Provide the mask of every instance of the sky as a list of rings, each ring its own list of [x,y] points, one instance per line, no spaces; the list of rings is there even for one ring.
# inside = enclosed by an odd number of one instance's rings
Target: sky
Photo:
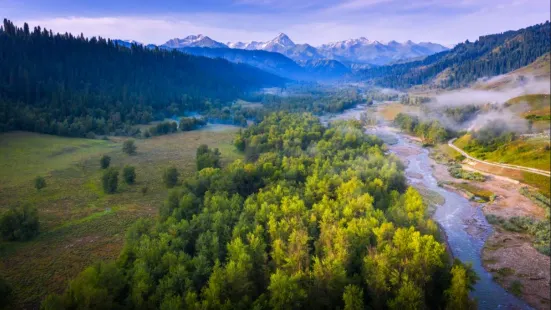
[[[354,38],[365,37],[371,40],[429,42],[451,45],[468,40],[475,40],[482,35],[514,30],[549,20],[551,8],[549,0],[148,0],[0,0],[0,15],[21,26],[25,21],[32,27],[39,25],[57,32],[83,33],[87,37],[98,36],[116,39],[134,40],[144,43],[161,44],[172,38],[181,38],[193,34],[204,34],[219,42],[252,41],[267,41],[284,32],[296,43],[308,43],[314,46]]]

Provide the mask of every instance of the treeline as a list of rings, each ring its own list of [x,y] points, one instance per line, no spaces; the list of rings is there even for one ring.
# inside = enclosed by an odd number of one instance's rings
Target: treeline
[[[321,115],[325,113],[337,113],[353,107],[359,104],[368,104],[373,102],[365,99],[356,89],[351,89],[329,90],[321,91],[307,87],[301,90],[294,89],[292,94],[279,95],[271,94],[259,94],[248,96],[247,99],[256,103],[251,106],[244,104],[236,104],[230,107],[224,107],[220,109],[213,109],[209,111],[204,115],[210,122],[230,124],[246,127],[247,120],[258,122],[262,121],[266,116],[278,111],[301,112],[308,112],[317,115]]]
[[[458,87],[465,86],[479,78],[504,74],[529,64],[551,50],[551,23],[547,22],[515,31],[508,31],[504,33],[482,36],[475,42],[466,41],[456,46],[451,51],[446,51],[429,56],[422,60],[409,63],[369,68],[361,72],[363,78],[369,80],[380,86],[395,88],[405,88],[430,82],[438,75],[442,73],[436,86],[441,87]]]
[[[39,26],[31,30],[26,23],[21,29],[9,21],[5,20],[0,29],[0,131],[15,130],[25,130],[67,136],[85,136],[90,133],[101,135],[112,134],[137,134],[132,129],[133,124],[145,124],[153,120],[163,119],[168,115],[182,115],[186,111],[199,111],[222,106],[251,90],[266,86],[280,86],[285,80],[246,65],[234,64],[222,59],[212,59],[187,55],[179,52],[148,48],[136,45],[129,48],[117,45],[113,41],[99,37],[87,38],[70,34],[56,34]]]
[[[422,198],[416,190],[407,187],[402,164],[395,156],[386,154],[381,141],[377,137],[365,135],[358,121],[334,123],[327,129],[312,114],[291,114],[279,113],[268,116],[260,123],[241,132],[235,140],[240,149],[256,148],[259,157],[245,162],[239,160],[222,169],[211,163],[174,189],[160,209],[160,217],[154,224],[142,219],[129,229],[123,251],[115,263],[99,263],[88,268],[72,281],[63,295],[50,295],[43,303],[43,309],[361,309],[367,308],[418,309],[467,309],[474,306],[468,296],[477,277],[469,267],[450,261],[444,245],[439,239],[436,224],[429,218]],[[216,157],[217,151],[202,147],[197,156]]]
[[[356,89],[337,89],[337,90],[314,92],[301,94],[299,93],[286,96],[282,96],[266,94],[262,96],[260,101],[264,107],[270,110],[270,112],[278,111],[309,112],[318,115],[325,113],[337,113],[362,103],[369,103]]]
[[[205,120],[201,118],[189,117],[181,117],[179,122],[173,121],[164,121],[156,124],[146,129],[143,133],[143,138],[148,138],[152,136],[156,136],[165,135],[177,132],[178,130],[185,131],[190,131],[198,129],[206,125],[207,124]]]
[[[404,95],[400,97],[400,103],[405,105],[409,105],[418,106],[428,102],[431,100],[430,97],[418,96],[414,96]]]
[[[419,117],[403,113],[399,113],[394,120],[394,124],[402,130],[408,133],[416,136],[420,138],[426,144],[434,144],[444,142],[453,136],[453,133],[440,124],[440,122],[436,120],[428,121],[423,121],[419,119]]]
[[[470,152],[491,152],[496,150],[500,147],[515,140],[517,137],[516,133],[514,132],[505,124],[497,122],[498,123],[489,124],[482,128],[478,130],[471,133],[471,138],[468,144],[464,147],[465,151]]]

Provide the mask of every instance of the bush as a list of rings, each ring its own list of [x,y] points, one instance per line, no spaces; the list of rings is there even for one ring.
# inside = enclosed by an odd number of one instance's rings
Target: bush
[[[461,168],[461,165],[456,164],[449,166],[448,170],[451,176],[455,178],[462,179],[477,181],[482,182],[486,180],[486,177],[480,173],[476,172],[472,172],[465,170]]]
[[[196,152],[196,158],[197,172],[205,168],[220,168],[220,163],[219,161],[220,157],[220,153],[217,147],[213,150],[208,148],[208,146],[203,144],[204,145],[200,145]]]
[[[39,190],[45,187],[46,187],[46,182],[43,176],[37,176],[34,181],[34,185],[37,190]]]
[[[12,288],[6,280],[1,276],[0,277],[0,309],[4,309],[5,307],[7,310],[7,306],[11,303],[12,299]]]
[[[38,212],[36,208],[29,205],[25,205],[22,207],[12,208],[0,217],[0,232],[4,240],[28,240],[38,234],[39,230],[39,225]]]
[[[94,139],[96,138],[96,134],[95,136],[94,132],[89,132],[86,134],[86,138],[90,139]]]
[[[177,185],[178,181],[179,174],[176,168],[174,167],[169,167],[164,171],[163,176],[163,181],[164,183],[167,188],[171,188]]]
[[[136,148],[135,141],[131,139],[130,140],[126,140],[123,144],[123,152],[129,155],[133,155],[136,154],[137,146]]]
[[[197,129],[206,125],[206,121],[203,119],[199,118],[188,118],[184,117],[180,119],[179,125],[179,129],[182,131],[189,131]]]
[[[110,165],[111,157],[107,155],[103,155],[100,160],[100,165],[102,169],[107,169]]]
[[[512,293],[517,296],[521,296],[523,291],[523,287],[522,283],[519,280],[515,280],[511,283],[510,288],[511,293]]]
[[[102,180],[102,185],[105,193],[111,194],[116,192],[118,185],[118,172],[115,168],[111,168],[107,170],[103,173]]]
[[[540,252],[550,257],[551,253],[550,245],[551,243],[551,224],[547,221],[538,221],[526,216],[514,217],[507,219],[496,215],[488,214],[486,217],[489,223],[495,225],[499,225],[504,229],[510,231],[522,233],[527,233],[534,237],[533,246]]]
[[[126,184],[134,184],[136,176],[135,167],[126,165],[123,169],[123,178]]]

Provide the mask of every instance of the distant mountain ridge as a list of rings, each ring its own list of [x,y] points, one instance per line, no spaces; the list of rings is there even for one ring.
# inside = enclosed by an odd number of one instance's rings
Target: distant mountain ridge
[[[250,42],[231,42],[223,43],[201,34],[171,39],[159,46],[148,44],[147,48],[174,49],[190,54],[212,58],[222,58],[237,63],[244,63],[287,78],[298,79],[318,79],[337,78],[356,71],[379,65],[401,62],[422,58],[447,49],[444,46],[430,42],[414,43],[410,41],[403,43],[392,41],[385,43],[369,40],[364,37],[325,44],[317,47],[307,44],[297,44],[284,33],[280,33],[274,39],[263,42],[254,41]],[[139,42],[124,40],[113,40],[119,45],[130,48],[133,44],[145,45]],[[262,51],[266,53],[251,53],[251,51]],[[278,55],[268,54],[277,53]]]
[[[364,37],[325,44],[317,47],[307,44],[297,44],[290,39],[286,34],[281,33],[270,41],[260,42],[256,41],[248,42],[230,42],[224,43],[216,41],[207,36],[201,35],[191,35],[182,39],[174,38],[159,46],[166,48],[200,47],[217,48],[226,48],[248,50],[262,50],[270,52],[274,52],[282,54],[298,62],[305,62],[325,59],[338,61],[343,63],[357,64],[384,65],[394,61],[399,61],[410,58],[416,58],[426,56],[449,49],[444,46],[439,44],[428,42],[415,43],[411,41],[400,43],[396,41],[391,41],[387,43],[369,40]]]
[[[467,41],[457,45],[451,50],[438,53],[417,61],[380,67],[375,67],[360,71],[361,79],[369,81],[380,86],[396,88],[404,88],[423,84],[435,87],[455,88],[467,86],[479,78],[496,76],[516,70],[533,62],[540,57],[550,52],[551,40],[551,23],[547,22],[518,30],[483,36],[474,42]]]
[[[329,43],[316,47],[306,44],[295,44],[287,35],[280,33],[277,37],[270,41],[264,42],[258,42],[254,41],[249,43],[239,42],[234,43],[230,42],[226,43],[227,47],[252,50],[259,49],[274,52],[279,52],[296,61],[303,61],[327,59],[336,60],[342,62],[364,64],[383,65],[393,61],[426,56],[446,50],[449,48],[439,44],[428,42],[415,43],[411,41],[400,43],[396,41],[391,41],[387,43],[369,40],[364,37]]]

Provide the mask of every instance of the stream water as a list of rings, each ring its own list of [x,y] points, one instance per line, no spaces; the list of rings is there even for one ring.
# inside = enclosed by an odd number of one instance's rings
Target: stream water
[[[492,234],[492,227],[487,221],[481,209],[481,205],[475,207],[464,197],[454,192],[438,186],[437,181],[434,177],[428,150],[424,148],[386,126],[381,126],[366,130],[368,133],[376,135],[389,144],[391,153],[394,147],[403,146],[414,149],[413,155],[398,155],[406,164],[406,174],[416,177],[408,177],[408,182],[413,185],[420,183],[426,188],[439,194],[445,199],[444,203],[438,206],[433,216],[434,220],[438,222],[447,235],[448,244],[453,256],[465,263],[472,263],[473,268],[480,278],[471,294],[477,301],[479,309],[532,309],[528,305],[504,289],[492,279],[492,275],[483,268],[481,258],[481,253],[485,240]],[[365,106],[359,106],[327,119],[322,118],[322,122],[338,119],[359,119],[361,113],[365,110]]]

